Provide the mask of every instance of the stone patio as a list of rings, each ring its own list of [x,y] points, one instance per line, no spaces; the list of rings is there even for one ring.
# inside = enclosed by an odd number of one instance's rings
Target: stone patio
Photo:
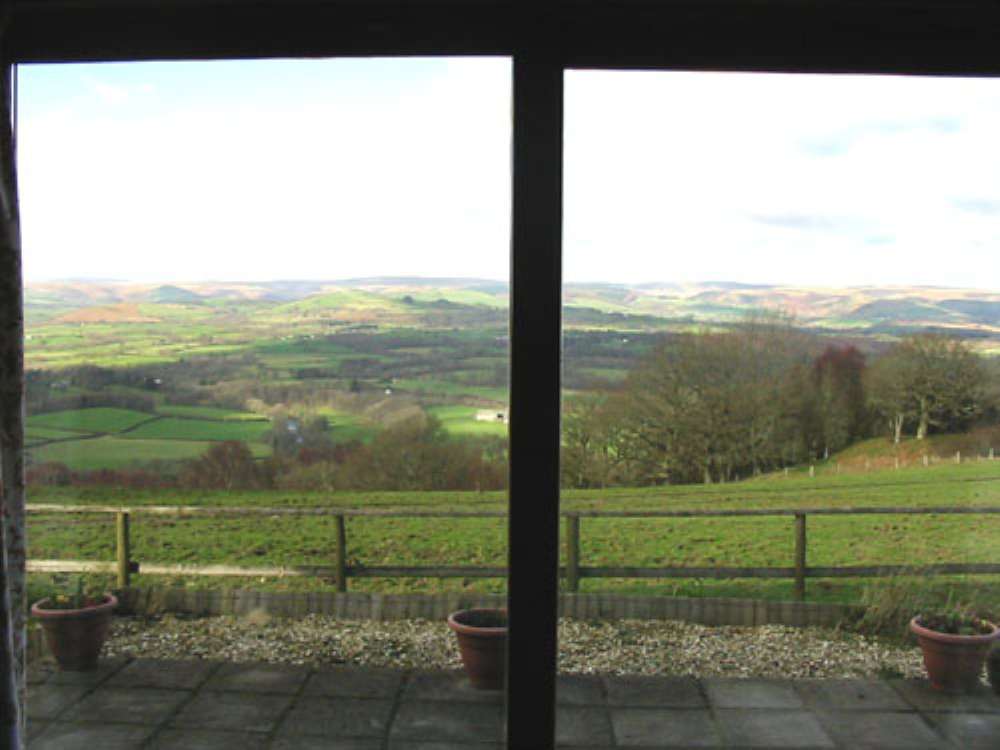
[[[501,695],[471,690],[461,673],[404,672],[343,667],[320,670],[273,665],[183,661],[161,662],[143,659],[108,661],[95,673],[63,673],[36,667],[31,676],[29,691],[29,747],[33,750],[142,748],[316,750],[327,747],[348,750],[488,750],[501,747],[503,714]],[[752,679],[564,676],[559,681],[557,745],[568,748],[651,747],[660,748],[872,748],[980,750],[1000,748],[1000,698],[987,691],[960,697],[940,695],[921,681],[837,680],[793,681]]]

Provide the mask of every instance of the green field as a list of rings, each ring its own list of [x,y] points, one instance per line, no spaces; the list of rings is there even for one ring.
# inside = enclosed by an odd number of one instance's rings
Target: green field
[[[267,418],[250,412],[238,411],[214,407],[165,404],[157,407],[157,413],[164,416],[224,421],[262,421]]]
[[[1000,506],[1000,461],[834,477],[775,476],[726,485],[564,492],[563,509],[582,510],[880,507]],[[683,519],[582,519],[581,524],[581,565],[676,566],[792,566],[793,524],[789,517]],[[882,515],[811,517],[808,522],[809,565],[850,565],[1000,562],[1000,516],[927,514],[918,516]],[[334,533],[331,518],[286,518],[170,519],[135,516],[133,554],[140,562],[261,565],[331,564]],[[503,519],[441,519],[349,518],[347,523],[348,561],[352,564],[383,565],[504,564],[507,530]],[[404,493],[340,494],[261,492],[222,493],[136,492],[97,489],[39,488],[32,493],[32,502],[226,505],[251,507],[316,506],[446,509],[505,509],[504,493]],[[29,516],[30,557],[45,559],[114,559],[113,524],[111,517],[34,515]],[[650,580],[584,579],[581,590],[683,595],[711,595],[789,598],[793,588],[790,580]],[[352,591],[503,590],[503,580],[433,579],[352,579]],[[868,582],[856,579],[810,580],[810,601],[857,601]],[[1000,596],[994,578],[952,578],[940,582],[957,585],[1000,607]],[[253,580],[253,587],[302,590],[327,589],[330,582],[297,579]],[[252,582],[192,577],[178,582],[193,586],[218,587]]]
[[[212,446],[212,442],[206,441],[159,439],[134,439],[130,437],[106,437],[54,443],[32,448],[31,454],[35,462],[55,462],[64,464],[73,470],[116,469],[128,468],[152,461],[175,461],[196,458],[204,453]],[[251,444],[250,449],[258,456],[269,455],[268,447],[258,444]]]
[[[60,430],[87,433],[118,433],[153,418],[153,415],[119,408],[89,408],[83,409],[50,413],[30,416],[27,421],[28,428],[50,428]]]
[[[429,378],[413,379],[404,378],[395,380],[393,385],[398,389],[418,393],[448,396],[470,396],[484,399],[497,403],[506,403],[508,396],[507,389],[503,388],[487,386],[467,385],[460,382],[448,380]]]
[[[67,439],[80,439],[80,432],[69,430],[35,426],[29,422],[25,430],[25,435],[28,440],[45,441]]]
[[[426,411],[439,419],[446,431],[453,435],[460,436],[490,436],[505,437],[507,433],[507,425],[496,421],[477,421],[476,416],[479,411],[487,411],[496,412],[496,409],[452,405],[428,407]]]
[[[123,436],[129,439],[195,441],[217,441],[238,440],[250,443],[259,441],[263,435],[271,429],[270,421],[214,421],[202,419],[174,418],[168,417],[149,421]]]

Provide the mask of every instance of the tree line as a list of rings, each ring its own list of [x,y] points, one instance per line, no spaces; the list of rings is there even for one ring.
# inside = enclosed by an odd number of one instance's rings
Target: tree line
[[[356,441],[332,443],[322,417],[305,420],[293,431],[287,429],[289,419],[277,417],[269,438],[274,454],[266,459],[258,459],[243,441],[216,442],[197,458],[181,462],[158,462],[132,468],[73,470],[61,463],[45,463],[27,467],[27,480],[31,485],[80,486],[110,486],[134,489],[245,490],[295,490],[350,491],[493,490],[507,487],[507,447],[504,439],[483,437],[453,440],[435,417],[428,415],[403,420],[379,431],[369,445]]]
[[[898,442],[907,434],[921,440],[934,432],[961,432],[981,422],[997,420],[997,372],[961,340],[927,332],[906,337],[872,359],[853,345],[825,344],[780,318],[758,318],[728,331],[678,335],[665,341],[631,371],[622,388],[569,400],[564,411],[562,476],[565,487],[635,486],[664,483],[725,482],[824,457],[858,440],[884,434]]]

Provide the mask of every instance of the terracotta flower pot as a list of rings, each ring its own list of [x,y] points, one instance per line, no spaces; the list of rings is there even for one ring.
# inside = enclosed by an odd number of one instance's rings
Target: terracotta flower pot
[[[991,623],[987,623],[991,629],[990,633],[979,635],[958,635],[938,632],[927,628],[918,623],[918,617],[914,617],[910,623],[910,629],[916,636],[923,653],[924,664],[932,687],[947,692],[970,692],[978,686],[986,655],[993,641],[997,638],[999,628]]]
[[[31,614],[41,622],[48,645],[61,669],[69,671],[84,671],[96,669],[100,653],[109,632],[112,614],[119,601],[113,594],[105,593],[100,603],[77,609],[47,609],[48,598],[36,602],[31,608]]]
[[[996,694],[1000,695],[1000,640],[994,640],[986,656],[986,664],[987,676],[993,690]]]
[[[448,625],[456,634],[463,663],[471,684],[475,689],[490,690],[503,690],[505,674],[507,634],[507,613],[505,609],[470,609],[453,613],[448,618]]]

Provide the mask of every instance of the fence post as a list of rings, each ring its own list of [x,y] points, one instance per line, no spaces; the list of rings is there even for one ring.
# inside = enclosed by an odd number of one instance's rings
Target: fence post
[[[994,449],[992,446],[989,450],[989,460],[994,460]]]
[[[806,546],[806,514],[802,513],[795,513],[795,596],[797,600],[801,601],[805,600]]]
[[[809,477],[812,478],[815,476],[815,467],[814,465],[810,465],[809,470]]]
[[[576,593],[579,589],[579,549],[580,543],[579,526],[579,516],[573,515],[566,515],[566,584],[567,590]]]
[[[955,456],[955,461],[956,465],[961,463],[961,453],[960,451],[956,451]]]
[[[929,466],[929,459],[928,455],[924,452],[922,459],[923,464],[924,468]]]
[[[335,556],[335,578],[336,590],[339,592],[347,592],[346,549],[346,537],[345,518],[342,514],[334,516],[336,537]]]
[[[117,584],[119,588],[129,587],[131,570],[130,551],[130,536],[129,532],[130,520],[128,512],[120,511],[116,513],[116,550],[117,572]]]

